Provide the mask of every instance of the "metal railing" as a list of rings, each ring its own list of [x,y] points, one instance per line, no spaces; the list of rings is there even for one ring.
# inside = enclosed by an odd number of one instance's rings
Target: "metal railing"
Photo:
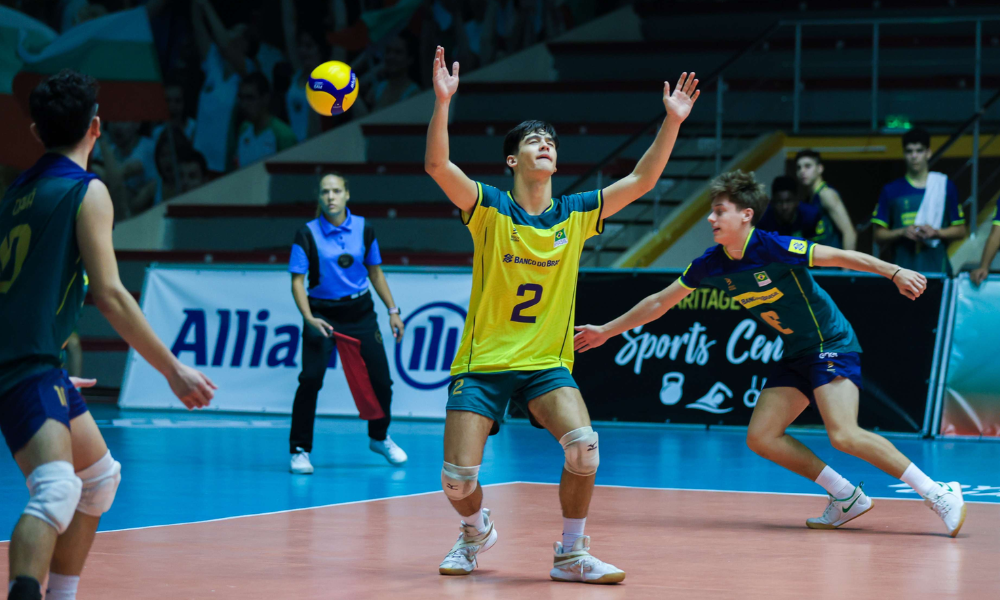
[[[802,76],[802,44],[805,27],[872,25],[871,86],[871,131],[879,131],[879,49],[880,25],[943,24],[972,23],[975,28],[975,50],[971,60],[974,71],[974,98],[973,115],[951,136],[946,144],[932,157],[932,163],[972,126],[973,131],[973,148],[970,163],[972,171],[971,213],[978,214],[978,196],[983,187],[979,183],[980,121],[992,105],[1000,99],[1000,91],[985,103],[981,103],[982,22],[1000,21],[1000,15],[980,15],[976,16],[819,19],[782,19],[775,22],[743,49],[735,53],[701,81],[702,89],[708,89],[714,85],[716,90],[715,131],[715,173],[720,173],[722,166],[724,96],[724,74],[735,64],[769,40],[778,31],[787,27],[794,27],[794,46],[791,131],[798,134],[802,123],[801,94],[803,89]],[[594,166],[567,186],[562,193],[567,194],[581,186],[620,157],[623,152],[663,120],[662,113],[646,123]],[[995,174],[988,179],[990,183],[996,178]]]

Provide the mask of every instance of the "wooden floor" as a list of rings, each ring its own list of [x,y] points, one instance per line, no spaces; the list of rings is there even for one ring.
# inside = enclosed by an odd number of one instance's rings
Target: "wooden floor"
[[[727,598],[963,598],[1000,598],[1000,504],[969,504],[966,524],[957,540],[945,535],[941,521],[919,501],[875,500],[875,509],[840,531],[814,531],[804,527],[805,518],[822,514],[826,501],[810,496],[597,487],[587,525],[594,555],[627,571],[627,579],[619,586],[589,586],[550,581],[551,549],[561,530],[556,485],[515,483],[486,487],[486,506],[492,509],[499,535],[498,544],[481,556],[480,568],[468,577],[439,577],[436,568],[458,535],[458,520],[441,492],[204,523],[99,533],[81,583],[79,599],[318,599],[343,598],[454,599]]]

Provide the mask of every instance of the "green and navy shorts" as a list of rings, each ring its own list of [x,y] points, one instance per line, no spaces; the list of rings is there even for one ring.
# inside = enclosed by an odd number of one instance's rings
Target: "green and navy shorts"
[[[541,428],[531,415],[527,405],[530,401],[556,389],[564,387],[579,389],[569,370],[564,366],[534,371],[509,371],[494,373],[468,373],[452,376],[446,410],[468,411],[483,415],[493,420],[494,424],[490,434],[495,435],[499,430],[499,424],[503,419],[509,402],[513,402],[526,413],[534,426]]]

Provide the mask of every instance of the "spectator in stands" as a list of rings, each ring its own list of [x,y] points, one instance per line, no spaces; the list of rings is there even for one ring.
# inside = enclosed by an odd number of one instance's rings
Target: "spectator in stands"
[[[153,130],[152,139],[158,143],[162,133],[166,130],[167,124],[175,127],[188,142],[193,142],[196,129],[196,120],[189,116],[186,109],[186,99],[183,82],[176,76],[166,78],[164,89],[170,118],[167,122],[157,125]]]
[[[501,25],[501,31],[506,30],[505,46],[507,50],[506,54],[511,54],[532,46],[540,41],[553,38],[561,34],[565,28],[563,17],[554,0],[506,0],[501,6],[499,21]]]
[[[158,176],[158,185],[154,205],[172,198],[182,193],[177,174],[179,169],[177,158],[183,153],[190,150],[190,143],[184,136],[184,131],[175,125],[163,132],[157,140],[155,148],[155,157]]]
[[[455,59],[465,68],[469,70],[491,63],[495,56],[498,33],[497,20],[500,9],[500,0],[426,0],[423,9],[423,17],[420,33],[420,55],[431,56],[438,45],[455,49]],[[420,75],[422,83],[426,86],[430,85],[431,72],[429,66],[425,66]]]
[[[155,161],[155,149],[151,138],[140,135],[141,123],[120,121],[108,123],[105,128],[108,134],[99,138],[93,152],[94,172],[99,174],[108,186],[115,208],[115,219],[121,220],[144,211],[154,204],[157,187],[157,175]]]
[[[297,143],[295,135],[287,124],[272,115],[269,108],[270,102],[270,89],[267,79],[260,72],[254,72],[245,77],[239,88],[239,98],[240,112],[243,119],[238,131],[235,146],[231,151],[233,165],[238,168],[243,167],[293,146]]]
[[[888,184],[883,188],[872,218],[875,242],[893,249],[895,263],[901,267],[922,272],[950,272],[946,246],[948,242],[963,238],[966,233],[965,220],[955,184],[942,173],[930,172],[928,165],[931,154],[929,132],[915,127],[904,134],[902,141],[906,170],[906,176]]]
[[[809,239],[813,239],[816,234],[816,228],[821,222],[821,216],[820,209],[805,202],[801,202],[798,194],[799,188],[797,181],[793,178],[788,176],[778,176],[772,183],[771,199],[763,215],[757,224],[757,228],[784,236],[790,236]]]
[[[816,243],[848,250],[856,250],[856,232],[849,215],[838,192],[827,184],[823,178],[824,167],[820,154],[812,149],[805,149],[796,154],[796,170],[798,178],[807,191],[807,202],[821,211],[821,222],[817,225],[815,237],[809,238]]]
[[[298,142],[320,133],[320,121],[318,113],[310,109],[306,98],[305,89],[312,70],[323,62],[323,57],[328,53],[320,33],[310,27],[299,27],[294,0],[282,0],[282,18],[286,42],[286,51],[293,70],[290,86],[285,94],[285,107],[288,120]]]
[[[973,270],[970,276],[973,283],[978,287],[988,277],[991,266],[1000,246],[1000,201],[994,211],[992,223],[991,231],[984,247],[980,265],[977,269]]]
[[[187,192],[201,186],[206,180],[208,174],[207,163],[203,155],[190,147],[179,153],[178,160],[178,170],[179,168],[178,181],[179,187],[182,192]]]
[[[205,156],[210,170],[218,173],[225,172],[227,164],[227,147],[233,136],[234,122],[233,113],[242,77],[254,71],[256,67],[248,55],[248,44],[245,25],[239,25],[230,30],[226,29],[208,0],[192,0],[191,11],[194,34],[205,77],[199,97],[194,147]]]
[[[366,101],[371,110],[381,109],[406,99],[420,92],[420,88],[411,77],[410,72],[414,64],[413,47],[416,43],[409,34],[405,32],[387,41],[385,46],[383,63],[376,73],[376,79],[368,88],[366,95]]]

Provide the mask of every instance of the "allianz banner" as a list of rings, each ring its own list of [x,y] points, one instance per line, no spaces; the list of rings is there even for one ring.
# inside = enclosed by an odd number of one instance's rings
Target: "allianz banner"
[[[659,320],[609,340],[604,346],[577,356],[574,373],[594,420],[746,425],[774,363],[782,357],[784,346],[776,330],[753,319],[749,313],[718,290],[701,287]],[[862,367],[864,386],[860,401],[860,423],[863,427],[900,432],[918,432],[923,429],[943,286],[942,279],[931,279],[924,295],[917,301],[906,300],[888,280],[873,276],[825,275],[813,272],[818,282],[828,292],[852,324],[863,348]],[[582,273],[578,289],[577,324],[603,324],[628,310],[643,298],[668,286],[680,273],[614,272]],[[796,421],[797,425],[822,423],[817,410],[810,408]]]
[[[1000,437],[1000,325],[1000,277],[991,277],[978,288],[973,286],[967,274],[962,274],[955,282],[955,309],[951,348],[948,364],[940,435],[951,436]]]
[[[290,413],[301,367],[301,339],[303,322],[291,296],[289,273],[278,269],[175,268],[155,267],[148,270],[142,298],[142,308],[157,335],[182,362],[205,372],[219,387],[211,407],[217,410]],[[402,309],[406,332],[403,343],[397,345],[391,335],[385,308],[376,298],[375,305],[393,380],[392,415],[444,418],[450,367],[461,334],[470,296],[471,273],[392,273],[388,274],[389,286]],[[181,408],[163,377],[131,349],[119,405],[130,408]],[[357,415],[340,363],[334,353],[318,401],[318,415]]]

